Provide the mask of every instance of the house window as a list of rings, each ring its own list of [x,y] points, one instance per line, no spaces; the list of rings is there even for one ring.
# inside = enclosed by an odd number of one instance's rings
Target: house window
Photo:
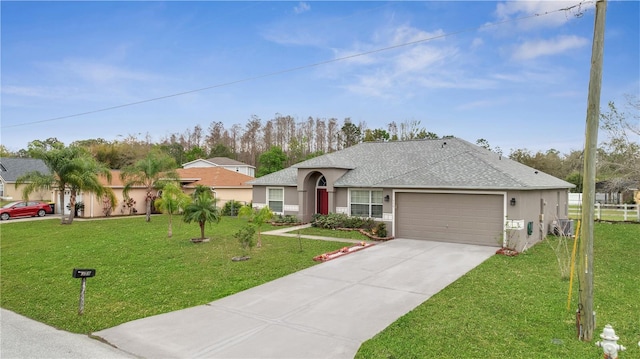
[[[327,185],[326,178],[323,176],[318,180],[317,187],[326,187]]]
[[[376,218],[382,218],[383,196],[382,191],[370,190],[350,190],[350,202],[351,214],[352,216]]]
[[[3,197],[4,195],[4,182],[0,181],[0,197]]]
[[[284,188],[267,188],[267,200],[269,208],[275,213],[283,213],[284,201]]]

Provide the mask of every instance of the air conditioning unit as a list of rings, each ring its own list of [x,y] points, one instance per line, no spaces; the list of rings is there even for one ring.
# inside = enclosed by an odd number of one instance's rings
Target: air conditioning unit
[[[565,236],[574,236],[574,221],[570,219],[560,219],[556,221],[555,220],[550,223],[549,228],[549,233],[558,236],[562,235]]]

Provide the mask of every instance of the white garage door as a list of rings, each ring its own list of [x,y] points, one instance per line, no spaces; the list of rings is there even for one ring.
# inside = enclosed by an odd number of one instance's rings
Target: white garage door
[[[485,194],[416,193],[396,193],[396,227],[395,236],[399,238],[420,239],[449,242],[499,246],[499,241],[502,237],[504,225],[503,202],[503,195]]]

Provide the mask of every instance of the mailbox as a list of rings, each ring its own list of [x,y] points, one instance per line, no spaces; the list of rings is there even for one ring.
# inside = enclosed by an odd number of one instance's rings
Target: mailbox
[[[73,278],[85,278],[94,277],[97,270],[93,269],[82,269],[74,268],[72,274]]]

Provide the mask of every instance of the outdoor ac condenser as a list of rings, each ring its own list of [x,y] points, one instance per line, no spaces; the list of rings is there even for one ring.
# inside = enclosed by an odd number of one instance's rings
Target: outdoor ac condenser
[[[557,236],[561,235],[566,236],[574,236],[574,221],[570,219],[558,219],[560,220],[555,220],[550,223],[549,228],[549,234],[557,235]]]

